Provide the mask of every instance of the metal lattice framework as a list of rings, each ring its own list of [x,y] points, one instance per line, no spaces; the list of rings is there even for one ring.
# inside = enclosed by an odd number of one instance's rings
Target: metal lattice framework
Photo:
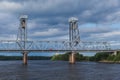
[[[81,42],[77,44],[78,45],[73,48],[75,49],[71,48],[70,43],[72,42],[66,41],[26,41],[26,49],[23,48],[25,47],[21,45],[20,41],[15,41],[5,40],[7,41],[3,40],[5,41],[0,41],[0,51],[15,51],[17,52],[28,51],[32,52],[30,51],[34,52],[43,51],[108,51],[113,49],[110,49],[110,45],[108,43],[104,42]]]
[[[85,42],[80,40],[80,36],[78,26],[78,19],[74,18],[70,18],[69,21],[69,40],[49,41],[50,40],[46,41],[28,41],[27,38],[27,18],[29,18],[25,15],[24,15],[20,17],[20,26],[19,28],[17,40],[1,40],[0,43],[0,51],[3,52],[24,52],[22,51],[34,52],[49,51],[49,52],[52,51],[115,51],[120,49],[111,48],[110,43],[106,42]]]

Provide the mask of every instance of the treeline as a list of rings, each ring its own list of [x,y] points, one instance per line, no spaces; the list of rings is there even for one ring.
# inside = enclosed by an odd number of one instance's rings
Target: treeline
[[[76,61],[89,61],[104,62],[111,62],[118,63],[119,62],[120,64],[120,52],[117,52],[117,55],[113,55],[112,53],[108,52],[101,52],[97,53],[93,56],[83,56],[82,54],[76,53],[75,57]],[[69,59],[69,54],[72,52],[68,52],[64,54],[59,54],[51,56],[53,57],[41,56],[28,56],[28,60],[51,60],[56,61],[57,60],[68,61]],[[22,60],[23,57],[21,56],[0,56],[0,60]]]
[[[113,55],[112,53],[108,52],[100,52],[98,53],[97,53],[93,56],[84,56],[81,54],[77,53],[75,56],[76,61],[93,61],[100,62],[98,61],[112,62],[119,62],[120,60],[120,53],[119,51],[117,55]],[[55,55],[52,57],[53,62],[55,60],[69,61],[67,60],[69,60],[69,56],[70,52],[66,52],[68,53]]]
[[[67,61],[69,60],[69,54],[72,52],[68,52],[64,54],[59,54],[52,56],[51,60],[56,61],[56,60]],[[89,57],[87,56],[83,56],[82,54],[76,53],[75,57],[76,61],[89,61]]]
[[[117,55],[115,55],[108,53],[98,53],[94,56],[96,57],[95,60],[98,61],[109,62],[113,62],[117,63],[120,62],[120,52],[117,52]]]
[[[0,56],[0,60],[22,60],[23,57],[21,56]],[[28,60],[50,60],[51,58],[52,57],[42,56],[28,56]]]

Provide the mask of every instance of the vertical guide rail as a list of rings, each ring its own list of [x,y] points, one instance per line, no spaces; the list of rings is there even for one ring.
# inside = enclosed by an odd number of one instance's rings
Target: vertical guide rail
[[[25,64],[27,64],[27,56],[28,52],[24,50],[28,49],[27,48],[27,43],[26,45],[27,39],[27,20],[28,16],[26,15],[21,15],[20,18],[20,24],[18,36],[17,42],[18,40],[19,45],[23,51],[22,50],[23,58],[23,64],[27,65]]]
[[[78,19],[74,17],[73,17],[69,19],[69,44],[70,50],[73,50],[70,55],[69,56],[69,63],[74,64],[75,62],[75,53],[77,52],[73,51],[75,50],[75,46],[77,46],[79,44],[80,40],[80,38],[78,26]]]

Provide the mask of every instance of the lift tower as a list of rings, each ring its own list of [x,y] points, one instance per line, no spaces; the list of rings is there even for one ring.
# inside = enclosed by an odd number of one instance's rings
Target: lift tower
[[[23,50],[22,55],[23,53],[23,63],[26,64],[27,64],[27,56],[28,52],[24,50],[28,49],[26,47],[28,46],[26,45],[27,39],[27,20],[28,16],[26,15],[21,15],[20,18],[20,25],[19,29],[18,38],[17,39],[19,43],[22,50]]]
[[[69,20],[69,45],[72,51],[73,50],[75,49],[75,45],[76,46],[79,44],[80,40],[80,38],[78,26],[78,19],[74,17],[71,17]],[[72,64],[76,63],[75,62],[75,53],[77,52],[73,51],[72,52],[69,57],[69,62]]]

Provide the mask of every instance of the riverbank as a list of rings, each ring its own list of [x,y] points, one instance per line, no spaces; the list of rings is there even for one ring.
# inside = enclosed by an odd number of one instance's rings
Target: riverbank
[[[101,63],[105,63],[114,64],[115,63],[116,64],[120,64],[120,61],[111,61],[104,60],[100,61],[97,62]]]

